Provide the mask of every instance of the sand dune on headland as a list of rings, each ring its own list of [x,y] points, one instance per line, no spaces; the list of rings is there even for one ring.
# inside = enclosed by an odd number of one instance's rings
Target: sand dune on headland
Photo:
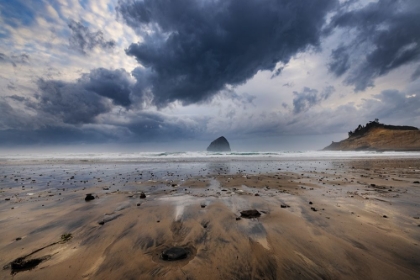
[[[159,178],[151,181],[133,182],[130,190],[104,189],[101,182],[74,190],[34,191],[34,195],[24,197],[21,192],[6,188],[3,181],[0,208],[0,261],[4,269],[0,270],[0,279],[101,279],[420,279],[420,225],[418,205],[420,197],[420,185],[415,182],[420,180],[420,162],[416,160],[365,160],[333,164],[334,168],[323,170],[279,171],[271,174],[212,174],[169,183]],[[44,247],[25,260],[39,259],[40,263],[29,270],[12,272],[11,261]],[[188,253],[185,259],[173,261],[162,260],[162,251],[172,247],[184,248]],[[253,219],[240,218],[240,211],[254,209],[262,215]],[[85,193],[93,193],[97,198],[88,202],[83,201]],[[71,233],[72,239],[60,242],[62,233]],[[147,195],[145,199],[140,198],[141,191]]]

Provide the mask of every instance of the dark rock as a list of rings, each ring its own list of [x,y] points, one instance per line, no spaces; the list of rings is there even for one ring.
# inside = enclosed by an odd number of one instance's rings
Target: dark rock
[[[313,204],[310,200],[309,204],[312,205]]]
[[[376,187],[376,184],[369,184],[371,185],[369,186]]]
[[[180,247],[173,247],[163,251],[161,256],[163,260],[170,261],[172,261],[184,259],[188,256],[188,250]]]
[[[145,192],[141,192],[140,197],[141,199],[145,199],[146,197],[147,196],[143,193]]]
[[[236,221],[237,221],[242,219],[240,217],[236,217]]]
[[[383,215],[383,218],[388,218],[387,215]]]
[[[258,192],[257,194],[256,192],[255,196],[259,196]]]
[[[18,258],[14,260],[14,261],[10,263],[11,271],[12,269],[12,274],[16,274],[18,272],[23,271],[30,270],[34,268],[38,265],[43,261],[46,259],[44,258],[38,258],[26,260],[23,258]]]
[[[311,210],[315,212],[318,211],[315,207],[311,207]]]
[[[284,204],[279,205],[282,207],[280,208],[287,208],[291,206]]]
[[[208,146],[207,151],[214,152],[229,152],[231,151],[229,143],[225,137],[221,136],[215,140]]]
[[[95,199],[95,198],[92,194],[88,193],[90,194],[86,194],[85,201],[90,201]]]
[[[18,241],[22,239],[21,237],[18,237],[14,240]]]
[[[256,211],[258,210],[253,209],[251,210],[246,210],[239,212],[241,213],[241,217],[250,219],[252,218],[256,218],[261,216],[260,212]]]
[[[416,184],[420,184],[420,181],[415,181],[412,183]]]

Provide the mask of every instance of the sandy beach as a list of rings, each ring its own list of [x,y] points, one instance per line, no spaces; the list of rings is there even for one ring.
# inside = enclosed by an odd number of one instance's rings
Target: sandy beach
[[[420,160],[413,158],[384,158],[353,159],[228,161],[155,163],[41,162],[1,163],[0,170],[0,279],[420,279]],[[179,260],[168,259],[164,252],[172,248],[179,248],[183,253]],[[255,210],[256,216],[246,217],[245,210]],[[85,202],[86,194],[92,194],[94,199]]]

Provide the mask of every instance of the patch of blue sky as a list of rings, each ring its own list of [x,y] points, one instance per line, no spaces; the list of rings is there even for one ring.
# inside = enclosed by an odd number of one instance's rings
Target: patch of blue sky
[[[44,8],[44,4],[42,0],[33,0],[29,1],[23,0],[7,0],[5,1],[0,1],[0,13],[5,23],[13,27],[26,26],[31,25],[34,21],[36,17],[36,11],[42,11]]]
[[[79,3],[83,8],[84,9],[86,10],[89,4],[89,0],[79,0]]]
[[[114,3],[110,2],[112,3],[108,3],[107,6],[109,12],[111,13],[115,13],[115,7]]]

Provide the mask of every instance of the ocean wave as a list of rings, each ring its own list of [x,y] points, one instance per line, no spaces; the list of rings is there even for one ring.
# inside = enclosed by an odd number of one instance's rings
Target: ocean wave
[[[400,158],[420,158],[420,152],[383,152],[361,151],[349,151],[345,152],[337,151],[267,151],[262,152],[256,151],[211,152],[191,151],[178,151],[176,152],[145,152],[123,153],[43,153],[21,154],[13,153],[0,155],[0,162],[7,163],[18,161],[38,161],[76,161],[83,162],[106,161],[132,162],[135,161],[176,161],[195,160],[199,161],[214,160],[255,160],[259,159],[263,160],[302,159],[342,159],[365,158],[379,158],[383,157]]]

